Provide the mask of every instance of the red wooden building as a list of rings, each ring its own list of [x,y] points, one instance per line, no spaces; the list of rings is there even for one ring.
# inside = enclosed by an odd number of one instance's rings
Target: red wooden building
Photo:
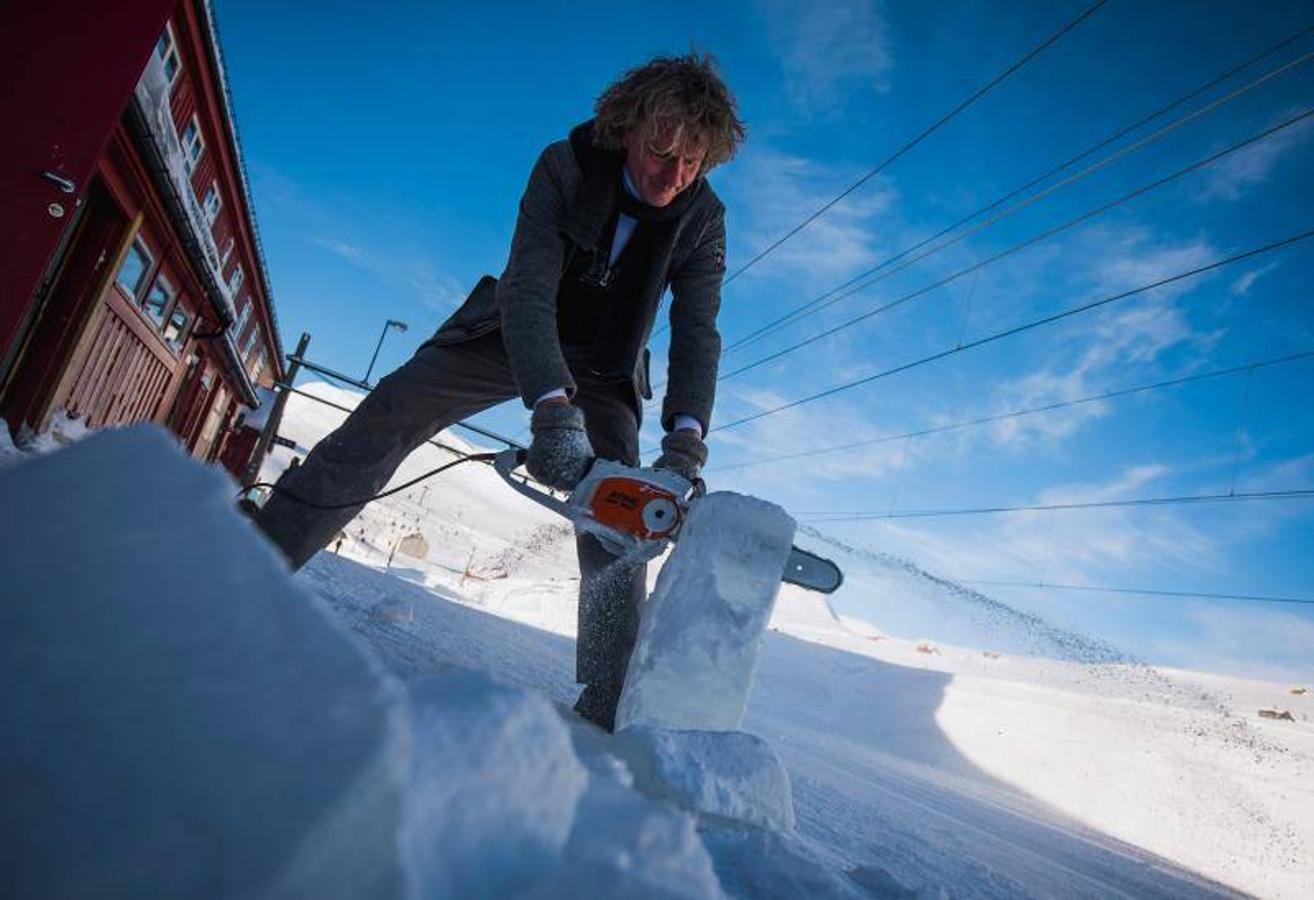
[[[16,437],[23,426],[41,432],[61,409],[94,427],[151,420],[174,431],[191,454],[242,472],[254,443],[235,427],[240,416],[259,407],[266,388],[284,375],[279,334],[234,123],[212,11],[207,0],[122,0],[114,4],[49,1],[8,5],[0,15],[0,120],[9,124],[0,143],[0,413]]]

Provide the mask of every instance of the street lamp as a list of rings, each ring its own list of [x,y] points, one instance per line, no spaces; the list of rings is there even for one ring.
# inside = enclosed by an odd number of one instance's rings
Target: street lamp
[[[380,337],[363,381],[368,384],[383,341],[390,328],[395,328],[402,332],[406,331],[408,326],[404,322],[389,319],[386,323]]]

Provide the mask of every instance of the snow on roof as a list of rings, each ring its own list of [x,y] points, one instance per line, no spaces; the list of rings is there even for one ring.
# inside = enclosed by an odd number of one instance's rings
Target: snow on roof
[[[237,320],[235,305],[222,274],[221,255],[211,233],[207,217],[192,189],[186,163],[186,157],[173,122],[170,103],[170,85],[158,55],[152,54],[134,91],[134,101],[147,129],[147,136],[164,167],[170,192],[181,206],[186,221],[177,224],[186,228],[202,252],[211,283],[207,293],[222,306],[229,321]]]

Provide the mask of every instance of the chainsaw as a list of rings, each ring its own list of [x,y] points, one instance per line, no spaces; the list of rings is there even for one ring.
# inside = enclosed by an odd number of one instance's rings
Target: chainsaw
[[[536,503],[569,519],[578,529],[594,536],[610,553],[635,565],[658,557],[670,543],[677,540],[688,509],[706,493],[701,478],[693,482],[670,470],[632,467],[612,461],[595,458],[589,470],[565,501],[531,484],[527,478],[514,473],[524,462],[528,452],[516,447],[497,453],[493,462],[496,471],[510,487]],[[822,593],[830,594],[839,588],[844,577],[835,562],[793,546],[780,580]]]

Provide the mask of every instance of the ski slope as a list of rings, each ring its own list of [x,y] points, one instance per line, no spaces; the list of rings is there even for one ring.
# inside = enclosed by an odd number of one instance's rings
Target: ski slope
[[[1289,694],[1290,686],[1150,668],[1093,639],[1072,634],[899,560],[800,533],[800,542],[838,560],[847,575],[844,589],[830,599],[783,587],[744,727],[770,740],[791,773],[800,839],[838,871],[884,873],[908,890],[962,896],[1174,896],[1235,891],[1273,897],[1308,897],[1314,882],[1313,698]],[[564,524],[512,494],[484,465],[458,467],[407,493],[368,510],[351,527],[340,557],[322,553],[302,575],[399,673],[408,674],[448,665],[476,666],[567,704],[573,701],[574,544]],[[282,432],[308,447],[342,415],[294,396]],[[927,618],[958,616],[977,630],[973,647],[933,644],[905,631],[918,612]],[[836,614],[855,591],[871,592],[899,611],[901,635]],[[392,543],[411,530],[425,534],[432,552],[426,561],[387,556]],[[427,447],[411,457],[393,483],[399,483],[452,458]],[[1258,719],[1259,707],[1292,709],[1296,722]],[[352,394],[321,384],[311,389],[350,406]]]

